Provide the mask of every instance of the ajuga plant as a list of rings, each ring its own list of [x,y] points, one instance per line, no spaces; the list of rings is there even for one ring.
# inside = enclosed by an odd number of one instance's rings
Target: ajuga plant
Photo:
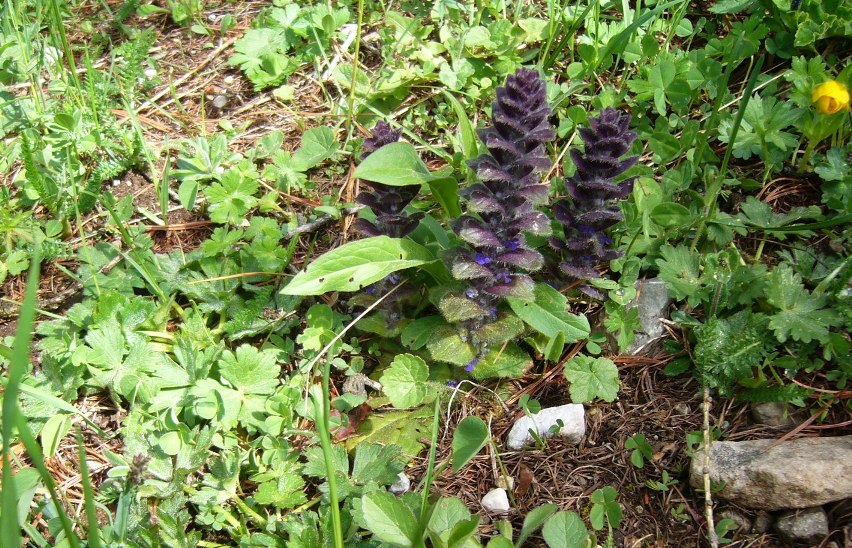
[[[359,218],[353,223],[353,227],[367,237],[382,236],[401,238],[406,236],[416,229],[423,216],[421,212],[409,213],[403,211],[416,196],[420,186],[392,186],[362,179],[361,182],[370,187],[356,195],[356,201],[370,208],[375,216],[375,220],[371,221],[365,218]],[[377,150],[388,144],[398,142],[402,131],[393,130],[387,122],[379,121],[372,131],[372,136],[363,141],[361,159],[362,161]],[[384,316],[385,326],[393,330],[402,315],[402,298],[411,294],[414,288],[407,284],[386,300],[380,313]],[[366,298],[354,299],[352,304],[369,305],[373,299],[387,292],[401,280],[400,276],[394,273],[366,288]]]
[[[546,154],[545,143],[555,136],[548,118],[551,112],[546,100],[546,86],[536,70],[520,69],[507,79],[505,86],[497,89],[497,97],[492,107],[493,126],[480,131],[480,137],[489,151],[469,163],[480,181],[460,191],[460,196],[465,202],[466,213],[452,223],[453,230],[469,247],[452,250],[445,259],[454,278],[467,286],[458,291],[442,291],[436,302],[446,319],[456,325],[463,340],[473,346],[475,355],[465,367],[471,371],[487,351],[489,345],[503,343],[518,335],[523,325],[509,310],[501,310],[500,302],[504,297],[533,298],[534,283],[529,273],[542,268],[543,256],[527,244],[524,234],[547,235],[550,231],[550,223],[546,215],[534,208],[547,200],[548,188],[540,182],[540,172],[550,167],[551,163]]]
[[[552,236],[550,244],[555,250],[563,252],[563,260],[560,265],[560,270],[573,279],[588,279],[598,277],[597,265],[617,258],[622,254],[612,247],[612,240],[606,233],[607,229],[624,219],[616,200],[626,197],[632,190],[634,178],[629,178],[619,183],[614,180],[639,160],[637,156],[619,159],[628,151],[637,135],[628,129],[631,115],[608,107],[598,117],[589,119],[590,127],[579,130],[585,145],[583,153],[572,149],[571,156],[576,166],[576,174],[565,182],[570,199],[562,199],[553,206],[554,217],[564,226],[564,240]],[[582,287],[584,291],[598,297],[597,292],[587,287]]]
[[[356,201],[370,208],[376,216],[374,223],[361,217],[352,224],[354,228],[366,236],[386,235],[391,237],[400,238],[410,234],[417,226],[424,214],[420,213],[408,214],[404,210],[418,193],[419,187],[415,186],[391,186],[371,181],[361,180],[371,189],[360,192],[356,197]],[[361,161],[381,147],[399,140],[402,131],[394,131],[387,122],[379,121],[372,132],[372,137],[363,141]]]

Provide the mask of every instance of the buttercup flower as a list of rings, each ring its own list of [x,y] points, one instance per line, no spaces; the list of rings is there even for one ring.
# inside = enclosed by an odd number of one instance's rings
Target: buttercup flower
[[[831,115],[849,108],[850,102],[850,94],[846,86],[834,80],[830,80],[815,87],[812,93],[812,102],[814,102],[818,111],[823,114]]]

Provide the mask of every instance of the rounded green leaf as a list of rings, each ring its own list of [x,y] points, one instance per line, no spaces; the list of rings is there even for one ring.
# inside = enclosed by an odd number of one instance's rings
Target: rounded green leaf
[[[547,520],[542,530],[542,534],[547,544],[551,548],[581,548],[585,547],[589,536],[588,532],[581,518],[575,512],[561,511],[555,514]]]
[[[428,382],[428,367],[425,361],[419,357],[411,354],[403,354],[395,357],[391,365],[383,374],[380,380],[384,392],[390,399],[394,407],[401,408],[407,408],[416,407],[422,404],[431,391]]]
[[[421,265],[435,260],[431,252],[426,248],[410,240],[391,238],[384,235],[350,242],[330,251],[313,261],[306,269],[295,276],[287,286],[280,292],[287,295],[318,295],[332,291],[357,291],[365,286],[380,280],[393,272]]]
[[[454,471],[458,471],[474,457],[484,446],[489,438],[489,433],[488,428],[484,421],[480,418],[475,416],[467,416],[458,425],[453,435],[452,450],[452,466]]]

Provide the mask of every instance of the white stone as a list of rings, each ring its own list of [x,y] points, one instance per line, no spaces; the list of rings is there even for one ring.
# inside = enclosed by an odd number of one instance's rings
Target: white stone
[[[508,513],[510,506],[506,490],[502,488],[495,488],[490,491],[482,498],[481,503],[482,507],[488,512],[494,514],[503,514]]]
[[[147,67],[144,71],[144,75],[146,79],[150,80],[156,77],[158,73],[156,69],[152,67]]]
[[[409,477],[403,472],[399,472],[397,481],[390,486],[389,489],[391,493],[398,496],[403,494],[407,492],[410,488],[411,483]]]
[[[569,443],[578,444],[585,434],[585,411],[582,404],[568,404],[544,409],[535,415],[522,417],[514,424],[507,437],[507,447],[512,450],[519,450],[535,441],[534,437],[529,433],[531,429],[543,438],[554,435],[551,430],[561,420],[563,425],[555,434],[563,438]]]

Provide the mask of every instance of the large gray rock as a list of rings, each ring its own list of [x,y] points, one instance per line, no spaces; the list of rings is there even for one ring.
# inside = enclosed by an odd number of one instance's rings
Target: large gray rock
[[[519,419],[512,427],[507,437],[507,447],[512,450],[519,450],[535,441],[528,431],[532,430],[542,438],[550,437],[555,433],[551,430],[556,430],[555,434],[573,444],[579,444],[585,434],[585,412],[582,404],[568,404],[560,406],[543,409],[538,413],[531,416],[525,416]],[[561,419],[562,423],[562,428],[554,428]]]
[[[804,438],[781,442],[774,440],[760,440],[737,442],[715,442],[711,444],[709,470],[711,481],[719,483],[724,482],[725,486],[716,496],[753,509],[776,510],[814,507],[830,502],[852,497],[852,436],[826,438]],[[693,487],[703,487],[704,452],[700,450],[691,461],[690,482]]]
[[[663,323],[659,320],[668,318],[668,310],[671,304],[672,300],[663,280],[656,278],[636,281],[637,297],[627,306],[638,308],[639,318],[642,328],[636,333],[636,337],[626,350],[626,354],[635,355],[647,349],[655,342],[664,336],[666,332]]]
[[[782,540],[791,543],[806,543],[810,545],[817,545],[829,534],[828,521],[825,511],[820,507],[788,512],[778,517],[774,526],[776,531]]]

